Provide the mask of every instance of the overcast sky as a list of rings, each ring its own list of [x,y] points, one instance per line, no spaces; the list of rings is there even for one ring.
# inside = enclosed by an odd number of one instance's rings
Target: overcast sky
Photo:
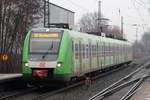
[[[141,37],[143,33],[143,32],[147,30],[147,27],[150,27],[150,12],[149,14],[148,9],[150,6],[150,2],[147,0],[101,0],[102,3],[101,4],[102,13],[106,18],[110,19],[109,25],[116,25],[120,26],[120,16],[124,16],[124,33],[127,35],[127,39],[132,42],[135,41],[136,37],[135,39],[136,27],[132,25],[134,24],[138,24],[139,25],[138,30],[138,39],[139,41]],[[50,2],[51,2],[58,5],[73,11],[75,12],[75,23],[77,23],[82,16],[84,14],[88,12],[92,12],[97,11],[98,7],[98,0],[50,0]],[[119,8],[120,10],[120,15],[119,14]],[[144,27],[144,28],[142,27],[143,25]]]

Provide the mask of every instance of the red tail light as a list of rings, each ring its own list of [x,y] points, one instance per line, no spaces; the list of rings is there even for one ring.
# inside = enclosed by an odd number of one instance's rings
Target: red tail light
[[[36,77],[42,78],[43,77],[47,77],[48,73],[48,70],[33,70],[33,76]]]

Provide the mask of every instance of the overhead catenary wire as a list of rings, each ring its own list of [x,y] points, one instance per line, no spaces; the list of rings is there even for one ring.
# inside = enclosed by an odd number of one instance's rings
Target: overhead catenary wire
[[[138,0],[134,0],[137,4],[147,10],[146,5],[147,4],[142,3],[140,0],[136,1]]]
[[[141,19],[142,22],[147,24],[146,25],[148,24],[145,20],[145,19],[144,19],[145,17],[143,18],[143,17],[140,10],[142,10],[142,9],[140,9],[141,7],[143,8],[141,5],[144,5],[145,6],[146,4],[141,4],[141,3],[144,3],[144,2],[142,2],[142,0],[139,0],[137,1],[137,0],[131,0],[132,4],[134,8],[137,12],[138,13],[139,17]],[[142,27],[143,29],[144,30],[145,27],[149,28],[147,26],[145,26],[145,24],[140,24],[140,27]],[[148,11],[148,8],[144,8],[143,10],[146,9]],[[139,2],[141,2],[140,4]],[[139,6],[137,7],[137,6]],[[144,27],[144,28],[143,28]]]
[[[136,5],[137,1],[135,0],[131,0],[131,1],[133,4],[134,9],[136,10],[138,14],[141,19],[142,22],[146,22],[145,21],[140,12],[139,8],[136,7]]]
[[[85,11],[89,11],[89,10],[82,6],[78,4],[71,0],[64,0],[71,3],[69,4],[71,4],[78,9],[80,8],[81,10]]]

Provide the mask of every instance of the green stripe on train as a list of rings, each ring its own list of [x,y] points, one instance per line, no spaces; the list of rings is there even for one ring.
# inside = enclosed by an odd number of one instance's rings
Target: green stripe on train
[[[24,42],[23,55],[23,64],[22,62],[23,66],[22,64],[23,68],[24,69],[22,69],[24,74],[31,74],[32,72],[33,71],[29,68],[24,66],[24,62],[28,62],[28,51],[29,37],[31,32],[29,31],[26,37]]]

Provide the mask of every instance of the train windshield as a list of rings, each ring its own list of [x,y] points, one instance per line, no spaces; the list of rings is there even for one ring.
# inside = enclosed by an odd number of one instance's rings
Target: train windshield
[[[30,53],[42,53],[46,54],[44,53],[54,54],[58,54],[59,45],[60,43],[60,39],[56,39],[42,38],[37,38],[39,39],[35,38],[32,38],[30,41]]]
[[[62,34],[60,33],[39,33],[33,32],[35,33],[31,33],[30,39],[29,50],[29,59],[32,60],[36,60],[34,61],[40,60],[44,60],[53,61],[57,59],[57,56],[59,52],[59,49],[61,41]]]

